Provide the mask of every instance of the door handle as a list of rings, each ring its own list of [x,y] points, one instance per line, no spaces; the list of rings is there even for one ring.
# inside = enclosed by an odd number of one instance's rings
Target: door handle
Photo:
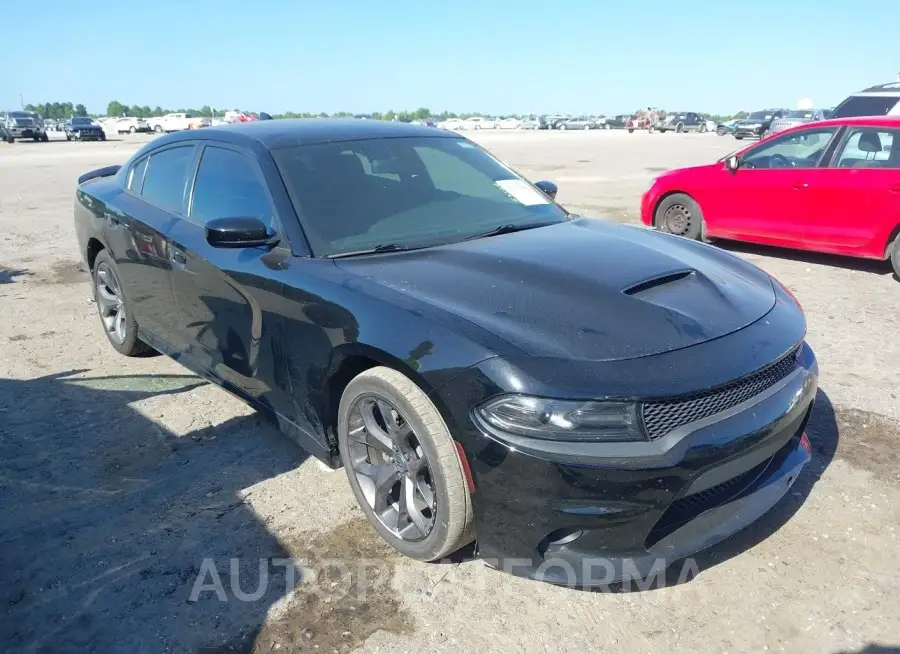
[[[791,185],[791,189],[794,190],[803,190],[809,187],[808,183],[796,183]]]

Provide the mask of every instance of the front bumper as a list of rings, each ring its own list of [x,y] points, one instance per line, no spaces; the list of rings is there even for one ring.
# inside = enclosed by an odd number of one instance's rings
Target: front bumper
[[[760,138],[765,131],[765,127],[762,126],[758,127],[748,127],[736,126],[733,131],[734,136],[744,138]]]
[[[18,139],[33,138],[38,138],[42,136],[44,132],[42,129],[34,127],[16,127],[14,128],[7,128],[7,132],[14,138]]]
[[[785,494],[810,458],[810,447],[803,434],[816,395],[818,370],[813,351],[804,343],[798,353],[795,371],[760,394],[735,407],[676,430],[654,442],[590,446],[590,454],[578,456],[551,451],[532,450],[507,442],[470,421],[480,433],[478,448],[469,447],[468,458],[476,477],[473,504],[476,512],[477,553],[490,566],[520,576],[576,587],[595,586],[650,577],[674,562],[717,543],[757,520]]]
[[[105,136],[104,132],[100,130],[80,130],[70,132],[70,135],[77,140],[103,140]]]

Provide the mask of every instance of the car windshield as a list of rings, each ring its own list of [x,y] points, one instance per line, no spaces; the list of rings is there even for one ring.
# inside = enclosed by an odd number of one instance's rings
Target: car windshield
[[[90,118],[82,117],[76,117],[71,119],[72,125],[88,125],[92,124],[92,120]]]
[[[813,116],[813,112],[809,110],[793,110],[788,113],[786,117],[788,118],[803,119],[811,119]]]
[[[749,119],[760,120],[769,120],[772,116],[772,112],[762,111],[756,111],[749,114]]]
[[[849,97],[836,108],[831,114],[830,118],[842,118],[868,116],[881,116],[886,115],[891,112],[900,101],[900,97],[893,95],[875,95],[867,96],[860,95]]]
[[[383,244],[404,248],[418,248],[460,241],[500,227],[522,227],[566,220],[565,211],[485,151],[466,139],[434,137],[376,139],[295,146],[274,150],[272,154],[304,223],[304,229],[317,256],[328,256],[370,249]]]

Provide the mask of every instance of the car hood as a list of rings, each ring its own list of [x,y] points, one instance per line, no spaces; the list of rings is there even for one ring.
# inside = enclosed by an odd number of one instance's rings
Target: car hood
[[[687,347],[729,334],[758,320],[772,309],[776,299],[769,275],[735,256],[710,246],[648,230],[583,218],[552,226],[421,250],[339,260],[335,263],[346,271],[463,318],[499,336],[529,355],[604,361],[640,357]]]

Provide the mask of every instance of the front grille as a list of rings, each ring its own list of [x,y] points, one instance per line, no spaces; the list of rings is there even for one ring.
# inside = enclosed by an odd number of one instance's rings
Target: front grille
[[[748,376],[719,388],[677,399],[644,402],[642,406],[642,416],[646,431],[651,440],[657,439],[680,427],[711,416],[736,406],[763,392],[789,375],[796,367],[799,345],[789,353],[774,363]]]

